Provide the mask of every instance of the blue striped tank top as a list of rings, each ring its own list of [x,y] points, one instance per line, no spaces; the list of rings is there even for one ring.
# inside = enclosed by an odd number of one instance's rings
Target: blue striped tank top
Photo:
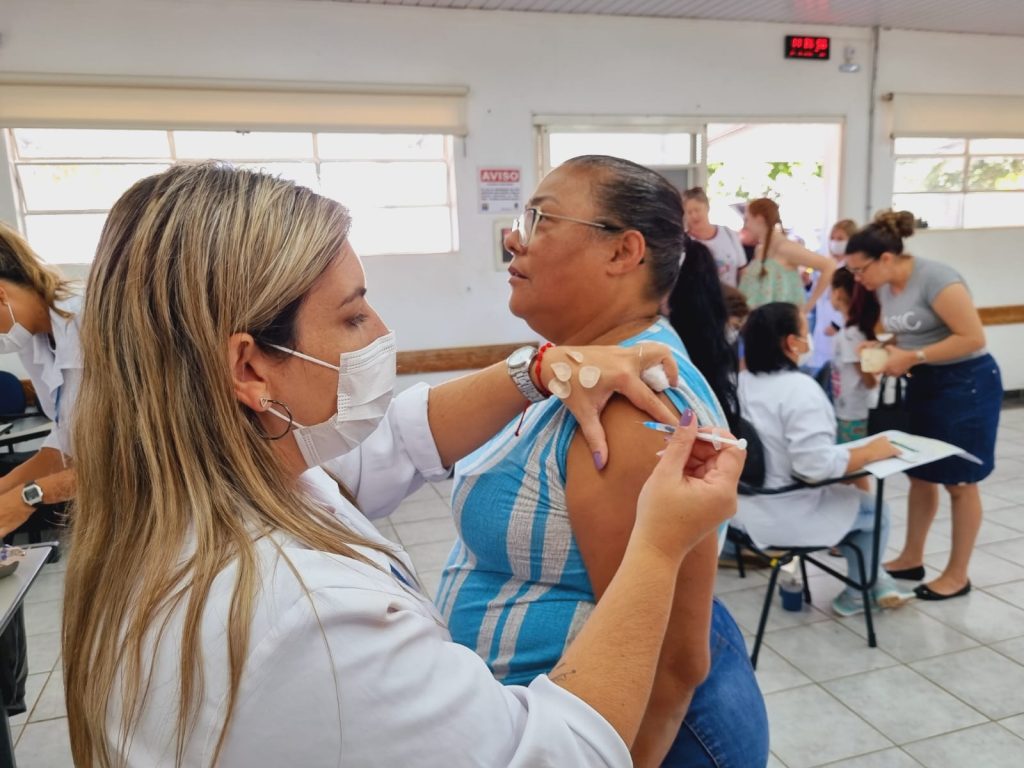
[[[455,641],[478,652],[498,680],[507,684],[527,684],[536,676],[550,671],[592,611],[595,601],[585,566],[571,529],[565,494],[567,453],[578,423],[556,397],[528,408],[518,438],[515,434],[518,417],[481,448],[456,464],[451,502],[458,536],[443,573],[436,600]],[[644,341],[659,341],[672,349],[680,371],[680,386],[666,392],[676,409],[693,408],[701,425],[726,426],[724,414],[705,379],[693,366],[680,339],[667,321],[662,318],[643,332],[621,343],[628,347]]]

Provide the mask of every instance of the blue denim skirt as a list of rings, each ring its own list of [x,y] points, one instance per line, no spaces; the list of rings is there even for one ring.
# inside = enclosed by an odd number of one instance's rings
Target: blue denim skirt
[[[945,441],[971,453],[982,461],[980,465],[955,456],[906,471],[910,476],[924,481],[948,485],[978,483],[993,471],[995,442],[1004,393],[999,366],[989,353],[973,359],[948,365],[917,365],[912,370],[907,391],[911,430],[915,434]]]

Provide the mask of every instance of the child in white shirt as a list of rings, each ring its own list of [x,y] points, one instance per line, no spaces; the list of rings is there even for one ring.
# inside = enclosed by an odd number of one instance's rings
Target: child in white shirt
[[[881,311],[874,293],[857,284],[852,273],[844,267],[836,270],[832,278],[830,299],[833,307],[843,316],[845,326],[833,335],[832,390],[838,427],[837,442],[844,443],[867,436],[868,409],[877,395],[878,376],[861,371],[859,348],[864,342],[875,339],[875,328]]]

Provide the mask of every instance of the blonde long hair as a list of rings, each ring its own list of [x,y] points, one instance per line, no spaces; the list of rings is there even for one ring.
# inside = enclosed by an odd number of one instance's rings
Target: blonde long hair
[[[22,236],[12,228],[0,222],[0,278],[33,290],[45,301],[47,308],[65,319],[72,318],[72,313],[57,307],[57,302],[70,298],[74,293],[73,284],[54,269],[44,264]]]
[[[134,184],[112,208],[102,235],[82,316],[84,371],[73,431],[78,483],[71,533],[62,642],[72,752],[76,766],[121,766],[146,700],[153,661],[143,650],[155,638],[180,645],[180,681],[176,725],[176,763],[180,765],[204,690],[200,627],[212,581],[231,562],[238,564],[225,637],[229,652],[227,710],[213,762],[220,754],[231,719],[248,650],[255,598],[261,583],[255,539],[279,530],[311,548],[367,561],[353,547],[380,548],[352,532],[304,497],[283,472],[252,414],[235,399],[226,357],[229,335],[245,330],[259,341],[290,335],[299,304],[344,245],[351,220],[345,208],[304,188],[261,174],[208,163],[176,166]],[[184,620],[180,638],[165,635],[170,615],[180,609]],[[108,737],[107,727],[112,699],[120,713],[116,734]]]

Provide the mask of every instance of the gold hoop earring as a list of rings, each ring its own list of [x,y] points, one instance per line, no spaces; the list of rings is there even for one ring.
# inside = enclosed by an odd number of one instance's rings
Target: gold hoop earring
[[[274,436],[268,435],[261,424],[258,420],[254,423],[254,428],[260,437],[269,441],[275,441],[280,439],[290,433],[294,422],[292,413],[288,405],[281,401],[269,398],[262,397],[260,401],[261,405],[266,408],[270,404],[274,404],[280,406],[285,412],[288,418],[288,422],[284,430],[281,434]]]

